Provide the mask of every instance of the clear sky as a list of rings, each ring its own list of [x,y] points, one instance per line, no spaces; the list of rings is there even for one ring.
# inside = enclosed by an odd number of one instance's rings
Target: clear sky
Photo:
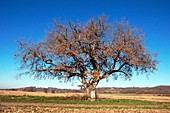
[[[50,29],[54,19],[56,18],[60,18],[64,21],[74,21],[78,20],[85,23],[89,18],[102,15],[103,14],[109,17],[109,21],[116,20],[116,19],[120,20],[121,18],[126,17],[126,20],[132,25],[139,26],[145,34],[145,44],[148,50],[152,51],[156,50],[159,55],[158,60],[159,58],[158,70],[148,78],[144,75],[133,76],[131,81],[126,81],[120,77],[116,80],[109,79],[109,81],[104,80],[99,83],[98,87],[134,87],[150,87],[160,85],[170,85],[170,20],[170,0],[0,0],[0,88],[11,88],[31,86],[42,87],[72,88],[77,88],[77,84],[81,83],[74,81],[74,85],[72,82],[64,83],[65,82],[59,83],[58,79],[50,80],[43,80],[37,81],[31,78],[24,76],[20,79],[16,80],[16,74],[20,72],[16,69],[19,67],[18,64],[15,64],[14,53],[17,49],[15,41],[23,38],[27,39],[29,38],[35,42],[40,40],[44,37],[46,32]]]

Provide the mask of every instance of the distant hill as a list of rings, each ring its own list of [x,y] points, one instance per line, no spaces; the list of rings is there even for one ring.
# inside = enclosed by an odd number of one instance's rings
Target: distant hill
[[[111,87],[105,88],[107,87],[103,88],[97,88],[97,92],[102,93],[119,93],[124,94],[128,93],[143,94],[170,94],[170,86],[158,86],[154,87],[129,87],[123,88]]]
[[[124,88],[116,87],[105,87],[97,88],[97,93],[117,94],[118,93],[125,94],[129,93],[142,94],[170,94],[170,86],[158,86],[154,87],[128,87]],[[5,89],[2,90],[6,90],[20,91],[37,92],[44,92],[48,93],[46,92],[55,93],[64,93],[68,92],[81,93],[85,92],[85,90],[83,88],[79,90],[67,89],[60,89],[51,87],[45,88],[28,87],[23,87],[25,88],[19,88]]]

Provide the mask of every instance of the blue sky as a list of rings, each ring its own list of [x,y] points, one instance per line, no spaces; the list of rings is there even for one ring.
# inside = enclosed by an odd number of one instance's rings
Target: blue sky
[[[65,82],[59,83],[58,79],[50,80],[43,80],[37,81],[32,78],[24,76],[20,79],[16,80],[16,74],[20,72],[16,69],[18,68],[19,64],[15,64],[14,53],[17,49],[15,41],[23,38],[27,39],[29,38],[35,42],[40,41],[44,37],[46,32],[50,30],[53,22],[55,18],[60,18],[64,21],[74,21],[78,20],[82,22],[86,22],[89,18],[102,15],[103,14],[109,17],[109,21],[119,20],[122,18],[126,17],[126,20],[132,25],[138,26],[144,32],[146,37],[145,42],[146,48],[151,51],[155,51],[156,50],[159,55],[158,60],[159,58],[158,70],[148,78],[144,75],[133,76],[131,81],[125,81],[124,79],[120,78],[116,80],[109,79],[109,81],[104,80],[99,83],[98,87],[134,87],[132,86],[141,87],[145,87],[161,85],[170,85],[170,45],[169,47],[170,39],[170,0],[0,0],[0,68],[0,88],[10,88],[31,86],[42,87],[72,88],[77,88],[77,84],[81,84],[74,81],[74,85],[72,82],[64,83]]]

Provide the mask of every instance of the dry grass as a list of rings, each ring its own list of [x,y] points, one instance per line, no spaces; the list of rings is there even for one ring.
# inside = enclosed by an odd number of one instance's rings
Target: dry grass
[[[26,95],[33,96],[65,96],[63,97],[68,96],[73,96],[77,94],[81,95],[85,95],[82,93],[51,93],[37,92],[31,92],[17,91],[10,91],[0,90],[0,95],[11,95],[22,96]]]
[[[141,100],[151,101],[160,102],[170,102],[170,96],[162,96],[150,94],[100,94],[99,97],[102,98],[118,99],[126,99]]]
[[[126,99],[141,100],[151,101],[160,102],[170,102],[170,96],[162,96],[150,94],[98,94],[99,98],[103,98],[116,99]],[[66,97],[71,96],[80,95],[82,96],[86,94],[82,93],[52,93],[36,92],[31,92],[15,91],[10,91],[0,90],[0,95],[16,95],[21,96],[25,95],[34,96],[62,96]]]

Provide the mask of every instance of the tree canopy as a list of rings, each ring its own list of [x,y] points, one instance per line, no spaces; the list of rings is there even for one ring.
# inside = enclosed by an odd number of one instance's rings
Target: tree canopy
[[[109,23],[105,17],[101,16],[102,17],[92,18],[85,23],[78,23],[68,22],[67,24],[63,24],[60,22],[55,22],[55,25],[52,31],[48,32],[46,36],[43,40],[38,43],[33,43],[26,41],[18,41],[18,50],[15,55],[20,62],[20,70],[24,70],[24,75],[32,75],[38,78],[49,78],[53,77],[69,79],[73,77],[77,77],[81,79],[82,85],[86,88],[93,86],[94,89],[98,83],[102,79],[107,78],[111,76],[115,77],[122,76],[126,78],[126,79],[130,79],[135,71],[141,74],[148,74],[156,70],[156,65],[158,62],[156,59],[156,54],[148,52],[144,46],[144,35],[140,29],[136,27],[131,27],[125,19],[113,23]]]

